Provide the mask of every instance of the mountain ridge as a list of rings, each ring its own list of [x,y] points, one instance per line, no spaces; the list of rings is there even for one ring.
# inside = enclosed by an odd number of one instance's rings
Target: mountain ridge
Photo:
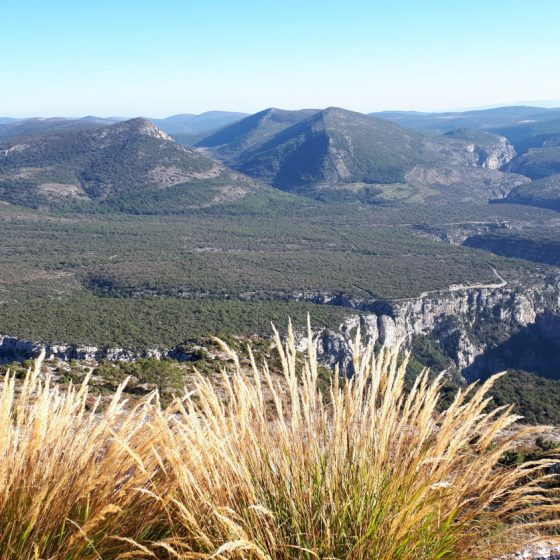
[[[504,137],[485,131],[469,131],[455,132],[447,136],[433,136],[409,129],[387,120],[335,107],[320,110],[315,109],[292,111],[271,108],[246,118],[211,135],[196,144],[239,171],[281,189],[330,200],[351,199],[380,203],[437,195],[445,197],[445,190],[458,188],[464,192],[468,191],[469,175],[483,186],[470,196],[487,200],[508,190],[508,175],[496,172],[500,167],[511,160],[515,153]],[[434,191],[430,183],[435,168],[440,172],[435,181],[438,191]],[[496,173],[468,171],[475,167],[488,168]],[[418,165],[432,171],[428,173],[414,171]],[[511,175],[512,184],[518,184],[518,179]]]

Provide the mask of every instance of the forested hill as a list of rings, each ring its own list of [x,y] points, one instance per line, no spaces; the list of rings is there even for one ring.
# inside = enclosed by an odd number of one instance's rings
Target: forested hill
[[[175,213],[188,209],[238,200],[263,188],[254,181],[235,172],[193,150],[176,143],[172,138],[145,119],[139,118],[112,125],[84,130],[62,131],[48,135],[17,138],[0,145],[0,199],[14,204],[41,207],[92,209],[106,209],[137,213]]]

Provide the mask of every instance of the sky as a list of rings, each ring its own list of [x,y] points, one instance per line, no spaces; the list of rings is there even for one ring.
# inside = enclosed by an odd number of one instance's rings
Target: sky
[[[560,107],[560,0],[282,0],[70,0],[0,0],[0,116],[162,116],[218,110],[253,112],[272,106],[288,109],[335,106],[365,112],[384,110],[449,110],[504,105],[522,102]]]

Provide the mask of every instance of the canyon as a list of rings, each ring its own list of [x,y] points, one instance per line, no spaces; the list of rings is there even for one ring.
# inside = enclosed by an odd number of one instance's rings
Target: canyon
[[[400,347],[404,350],[412,349],[416,337],[427,337],[447,355],[451,364],[449,373],[462,381],[471,381],[508,368],[519,368],[546,374],[553,371],[555,359],[560,353],[560,277],[549,276],[537,278],[531,287],[497,284],[479,287],[452,287],[448,290],[400,300],[359,299],[348,296],[316,293],[294,294],[294,299],[344,307],[353,311],[337,328],[317,329],[318,353],[323,363],[332,368],[338,366],[343,373],[351,374],[352,346],[358,327],[365,342],[373,340],[383,345]],[[47,359],[90,361],[133,361],[139,358],[169,358],[181,361],[191,361],[197,352],[190,350],[188,344],[170,348],[162,347],[149,349],[139,352],[124,348],[87,345],[46,344],[6,335],[0,335],[0,361],[33,359],[44,347]],[[550,351],[540,356],[532,344],[523,344],[524,339],[545,343]],[[298,331],[297,337],[300,350],[305,350],[307,339],[304,331]]]

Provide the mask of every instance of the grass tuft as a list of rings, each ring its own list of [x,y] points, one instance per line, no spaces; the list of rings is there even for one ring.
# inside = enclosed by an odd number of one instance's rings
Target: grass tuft
[[[155,393],[131,408],[122,399],[122,387],[103,410],[88,396],[87,383],[62,392],[39,376],[39,365],[29,372],[21,388],[8,374],[0,396],[0,559],[115,559],[119,558],[267,560],[313,559],[382,560],[490,559],[546,534],[553,535],[560,527],[560,500],[553,485],[552,460],[546,459],[506,468],[499,461],[518,439],[536,429],[527,427],[522,435],[507,430],[518,419],[507,406],[487,412],[488,392],[498,375],[481,386],[471,386],[459,392],[446,411],[437,412],[443,378],[430,381],[426,370],[416,380],[411,390],[404,390],[406,365],[395,350],[384,349],[375,354],[372,345],[362,346],[358,332],[354,345],[354,378],[343,381],[335,374],[329,391],[322,390],[314,340],[309,327],[307,357],[302,363],[291,326],[284,344],[276,331],[274,335],[284,375],[275,377],[266,363],[253,362],[250,372],[241,367],[235,353],[222,343],[231,360],[219,389],[199,373],[194,391],[163,410]]]

